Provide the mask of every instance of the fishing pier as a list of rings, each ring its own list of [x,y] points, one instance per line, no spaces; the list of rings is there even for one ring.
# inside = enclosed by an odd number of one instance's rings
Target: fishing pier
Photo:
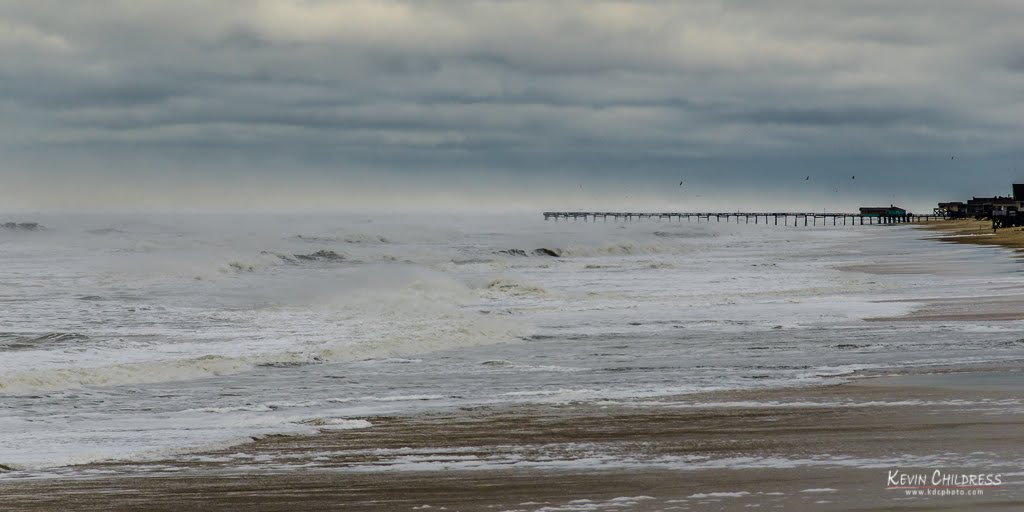
[[[657,220],[699,222],[733,222],[737,223],[794,226],[808,226],[827,225],[838,226],[911,223],[944,220],[948,219],[946,215],[934,214],[921,215],[908,213],[901,210],[888,212],[834,213],[795,212],[585,212],[581,211],[571,212],[543,212],[544,220],[596,222],[600,219],[605,222],[609,220],[629,222],[644,220]]]

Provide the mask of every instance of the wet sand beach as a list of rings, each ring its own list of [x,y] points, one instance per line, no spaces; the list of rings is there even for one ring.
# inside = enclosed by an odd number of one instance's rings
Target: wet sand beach
[[[1024,507],[1024,406],[1020,392],[1024,374],[1005,367],[972,373],[937,371],[926,375],[869,378],[838,386],[747,392],[720,392],[647,401],[538,405],[446,411],[402,417],[372,417],[371,428],[324,432],[311,436],[270,436],[242,446],[149,462],[95,464],[77,468],[74,478],[20,480],[9,478],[0,484],[5,510],[611,510],[1012,510]],[[887,489],[889,471],[909,473],[1001,473],[1002,486],[957,492],[984,492],[981,496],[907,496],[905,490]]]
[[[1017,227],[1000,229],[993,232],[991,221],[985,220],[962,219],[936,222],[928,222],[919,224],[920,228],[946,234],[938,239],[942,242],[984,245],[994,245],[1016,250],[1018,252],[1024,251],[1024,228]]]
[[[938,297],[930,299],[914,299],[907,301],[920,304],[914,312],[902,316],[867,318],[873,322],[1000,322],[1024,320],[1024,295],[1017,286],[996,294],[965,300],[961,297]],[[1024,254],[1024,228],[1007,228],[992,232],[991,222],[964,219],[921,223],[917,226],[921,229],[940,233],[935,239],[940,242],[1000,247],[1014,250],[1019,256]],[[879,265],[854,265],[841,267],[846,270],[879,274],[928,274],[934,270],[926,260],[905,262],[889,262]]]

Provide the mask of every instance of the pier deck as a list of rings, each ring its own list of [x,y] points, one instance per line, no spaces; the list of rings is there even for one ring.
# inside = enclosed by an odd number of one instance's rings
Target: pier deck
[[[805,226],[823,224],[837,226],[841,225],[890,224],[934,221],[947,219],[945,215],[929,214],[925,215],[909,214],[898,216],[884,216],[856,213],[774,212],[587,212],[581,211],[569,212],[543,211],[544,220],[596,221],[601,218],[606,223],[610,217],[613,221],[629,221],[649,219],[681,221],[685,218],[688,222],[701,221],[731,222],[753,224]]]

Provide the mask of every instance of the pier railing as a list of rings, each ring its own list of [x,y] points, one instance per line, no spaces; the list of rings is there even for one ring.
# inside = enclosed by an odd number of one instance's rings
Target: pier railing
[[[550,211],[543,213],[545,220],[586,221],[609,220],[630,222],[636,220],[653,219],[660,220],[698,222],[729,222],[755,224],[805,226],[823,224],[828,225],[830,219],[833,226],[843,225],[890,224],[934,221],[947,219],[946,215],[930,214],[880,215],[874,214],[848,213],[780,212],[618,212]]]

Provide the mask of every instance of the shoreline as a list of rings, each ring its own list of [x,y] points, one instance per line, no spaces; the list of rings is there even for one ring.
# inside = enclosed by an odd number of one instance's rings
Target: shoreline
[[[900,316],[885,316],[864,318],[868,322],[1003,322],[1024,320],[1024,293],[1001,294],[973,298],[967,302],[959,298],[939,297],[923,299],[894,300],[890,302],[907,302],[919,304],[915,310]],[[914,228],[939,234],[923,239],[946,243],[994,247],[1013,251],[1012,258],[1024,258],[1024,228],[1004,228],[993,234],[990,222],[963,219],[913,224]],[[880,274],[915,274],[931,272],[927,264],[915,262],[905,263],[901,262],[882,266],[872,265],[847,265],[839,269]]]
[[[1024,363],[972,368],[938,368],[909,375],[870,376],[833,386],[749,391],[722,391],[652,400],[465,408],[403,416],[366,418],[372,427],[353,430],[325,430],[309,436],[269,436],[244,445],[146,462],[92,464],[76,468],[83,476],[72,478],[0,480],[6,510],[180,510],[183,506],[229,510],[357,509],[362,510],[565,510],[667,510],[744,509],[748,505],[769,508],[831,510],[899,510],[902,506],[995,509],[1024,505],[1020,460],[1024,460],[1024,407],[1019,384],[1024,383]],[[886,487],[887,471],[1006,472],[1002,485],[981,496],[910,497]]]
[[[940,242],[951,243],[996,246],[1014,250],[1018,257],[1024,257],[1024,228],[1017,227],[1011,228],[1003,228],[993,233],[990,221],[979,221],[971,219],[961,219],[918,223],[914,226],[923,230],[945,233],[945,236],[934,238]]]

